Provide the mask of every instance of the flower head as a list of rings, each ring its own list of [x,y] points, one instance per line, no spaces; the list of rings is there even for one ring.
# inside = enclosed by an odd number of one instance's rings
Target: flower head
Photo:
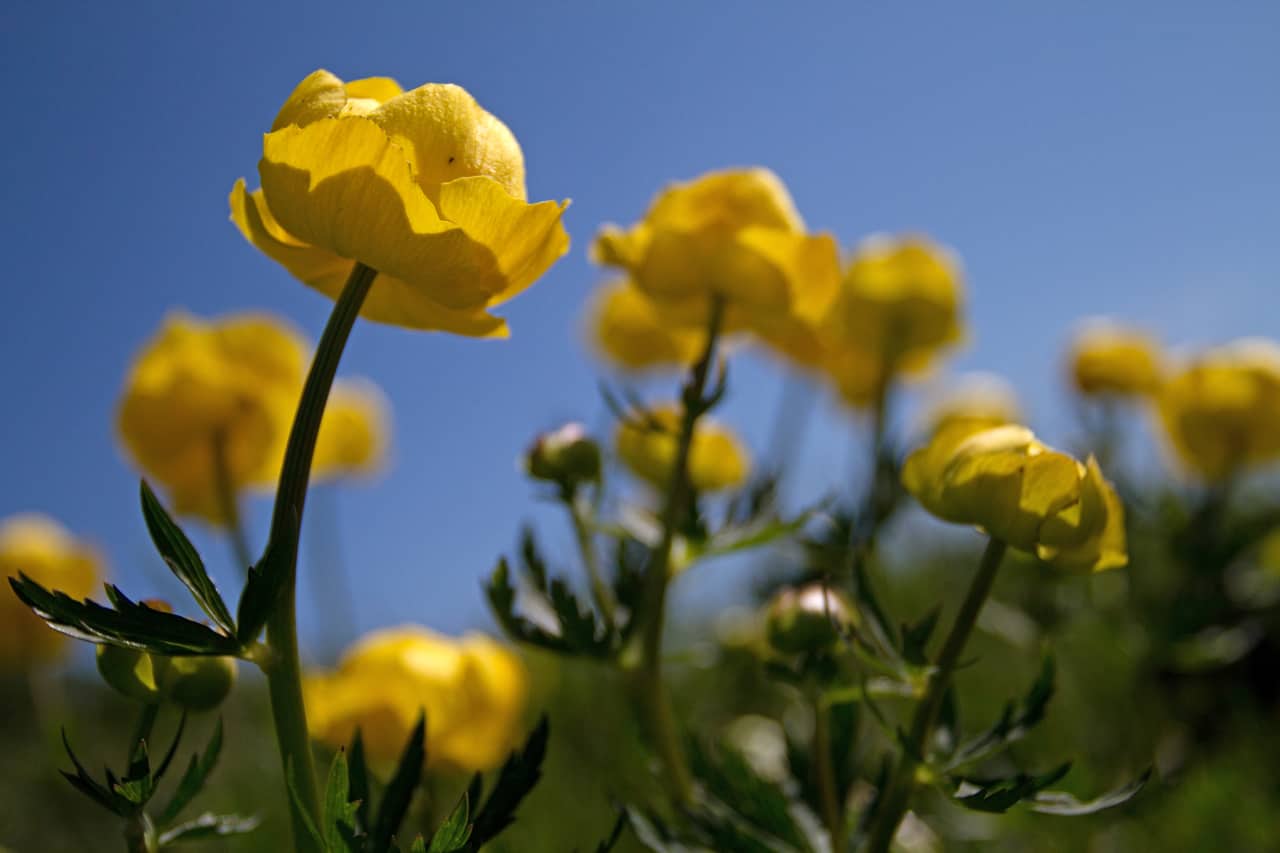
[[[647,411],[642,421],[625,421],[619,425],[615,438],[615,446],[618,456],[632,473],[659,489],[667,486],[676,457],[680,413],[676,405],[665,405]],[[689,481],[697,492],[711,492],[732,488],[745,482],[750,470],[750,458],[742,443],[730,430],[704,417],[698,421],[691,444],[688,467]]]
[[[1269,340],[1247,339],[1203,353],[1173,370],[1161,387],[1157,401],[1162,424],[1178,457],[1189,468],[1209,480],[1221,480],[1244,468],[1268,463],[1280,458],[1280,346]]]
[[[427,84],[407,92],[387,77],[346,82],[321,69],[304,79],[285,102],[264,140],[264,155],[258,166],[262,188],[249,193],[241,179],[230,194],[231,217],[246,239],[307,284],[336,299],[356,260],[379,272],[361,312],[371,320],[420,329],[437,329],[477,337],[506,335],[506,324],[488,311],[528,287],[568,250],[568,238],[561,223],[565,203],[527,203],[523,154],[512,132],[456,84]]]
[[[973,424],[961,422],[941,428],[927,445],[909,455],[901,477],[906,488],[931,514],[950,522],[976,525],[995,538],[1067,570],[1096,571],[1120,567],[1128,563],[1122,504],[1092,456],[1085,464],[1036,440],[1030,430],[1014,424],[974,430]]]
[[[1161,357],[1158,345],[1147,334],[1108,323],[1092,323],[1082,329],[1072,344],[1070,359],[1071,378],[1077,391],[1087,396],[1106,395],[1121,397],[1138,397],[1153,394],[1159,386],[1161,375]]]
[[[96,550],[74,537],[58,522],[40,514],[19,514],[0,521],[0,575],[11,579],[23,573],[42,585],[81,600],[89,596],[104,576],[104,564]],[[0,670],[23,671],[58,657],[66,647],[66,637],[50,628],[13,594],[6,586],[0,596]]]
[[[309,728],[313,737],[337,749],[348,745],[358,727],[370,762],[380,768],[392,768],[421,713],[427,715],[426,750],[428,762],[476,772],[498,765],[515,744],[528,690],[527,675],[521,662],[510,650],[483,635],[473,634],[457,640],[417,626],[403,626],[369,633],[346,652],[333,672],[312,674],[303,681]]]
[[[768,330],[791,317],[817,318],[829,306],[838,278],[837,246],[829,235],[808,236],[785,186],[770,170],[755,168],[713,172],[661,191],[641,222],[626,230],[606,225],[598,237],[592,251],[599,262],[625,270],[637,288],[662,305],[669,316],[693,325],[703,325],[714,295],[726,303],[726,329]]]
[[[218,492],[218,453],[222,454],[228,486],[235,490],[257,482],[270,466],[274,447],[283,446],[300,392],[308,356],[306,344],[296,331],[270,316],[255,314],[235,315],[207,322],[186,314],[170,314],[156,337],[146,345],[130,369],[117,413],[117,429],[127,454],[146,476],[168,489],[177,512],[198,515],[214,523],[226,523]]]
[[[587,330],[592,347],[605,360],[625,370],[638,371],[654,369],[686,367],[699,357],[702,336],[696,331],[678,326],[664,315],[660,305],[626,280],[619,280],[605,285],[596,293],[589,308]]]

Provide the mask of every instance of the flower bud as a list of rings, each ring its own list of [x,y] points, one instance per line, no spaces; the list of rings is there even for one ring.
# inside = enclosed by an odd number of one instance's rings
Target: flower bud
[[[148,704],[160,702],[162,697],[157,681],[158,674],[168,663],[168,659],[160,656],[153,656],[145,651],[119,646],[103,644],[96,647],[96,659],[98,671],[106,683],[118,692],[131,699]]]
[[[535,479],[571,486],[599,480],[601,470],[601,453],[599,447],[587,434],[582,424],[571,422],[553,431],[539,436],[526,454],[525,467],[529,475]]]
[[[784,654],[825,651],[834,645],[842,635],[857,625],[856,612],[845,597],[837,591],[817,582],[798,588],[785,588],[775,595],[769,606],[766,620],[768,640],[775,650]]]
[[[168,665],[160,669],[157,675],[157,682],[164,699],[190,711],[204,711],[217,707],[229,693],[236,679],[236,663],[233,657],[176,657],[168,660]]]

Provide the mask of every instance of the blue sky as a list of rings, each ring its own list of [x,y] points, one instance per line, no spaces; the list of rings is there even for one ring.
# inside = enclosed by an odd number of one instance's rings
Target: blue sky
[[[517,474],[514,461],[535,431],[573,417],[605,422],[579,332],[579,308],[603,275],[585,257],[600,222],[635,220],[662,184],[728,165],[764,164],[782,175],[811,227],[834,233],[847,248],[873,231],[921,230],[958,249],[968,271],[972,340],[953,365],[1005,373],[1048,435],[1069,431],[1059,355],[1077,317],[1109,313],[1144,325],[1174,345],[1204,344],[1246,334],[1280,336],[1279,6],[1273,3],[719,3],[701,2],[270,4],[229,3],[9,4],[0,15],[0,62],[11,100],[0,145],[7,168],[0,225],[7,260],[0,325],[0,381],[7,401],[0,452],[0,513],[44,510],[102,545],[126,591],[180,597],[153,555],[136,506],[136,475],[120,455],[112,429],[114,406],[129,359],[173,306],[211,315],[252,307],[278,311],[317,338],[330,304],[245,244],[227,220],[226,195],[237,176],[253,177],[262,133],[294,84],[317,66],[348,78],[390,74],[408,86],[431,80],[460,82],[514,130],[524,147],[532,198],[573,198],[566,222],[575,242],[569,256],[506,310],[514,337],[499,344],[358,324],[342,370],[379,381],[396,406],[396,465],[376,484],[325,491],[308,518],[337,522],[344,562],[359,588],[352,604],[357,628],[414,620],[452,631],[487,622],[477,580],[512,543],[521,519],[537,518],[566,552],[569,538]],[[800,483],[816,495],[845,464],[856,422],[826,402],[809,433]],[[781,377],[748,356],[737,365],[726,417],[761,446]],[[222,543],[198,539],[226,588],[235,580]],[[260,542],[268,506],[252,505],[251,530]]]

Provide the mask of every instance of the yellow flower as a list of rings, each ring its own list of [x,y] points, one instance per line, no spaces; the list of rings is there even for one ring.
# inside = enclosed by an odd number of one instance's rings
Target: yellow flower
[[[890,238],[877,235],[862,243],[844,277],[829,318],[829,333],[832,340],[833,360],[830,369],[839,381],[849,381],[845,374],[851,371],[854,376],[900,371],[917,372],[928,367],[940,351],[957,343],[962,337],[960,313],[964,296],[959,264],[952,252],[921,237]],[[845,393],[855,400],[861,395]]]
[[[726,300],[726,329],[769,329],[794,316],[815,320],[829,307],[839,276],[837,246],[828,235],[808,236],[784,184],[771,171],[756,168],[711,172],[687,183],[672,185],[658,195],[642,221],[625,231],[615,226],[603,227],[592,250],[598,262],[626,270],[636,287],[685,323],[703,325],[713,294]]]
[[[502,762],[516,742],[528,690],[527,674],[521,662],[511,651],[487,637],[475,633],[457,640],[414,625],[376,631],[364,637],[345,653],[336,671],[311,675],[304,679],[304,693],[311,736],[334,748],[346,747],[359,727],[370,764],[384,771],[394,766],[420,714],[425,712],[427,723],[426,751],[428,764],[443,764],[467,771],[486,770]]]
[[[1100,571],[1128,564],[1122,504],[1092,457],[1085,463],[1043,445],[1023,426],[1007,425],[973,431],[973,424],[962,421],[939,430],[929,443],[909,456],[901,477],[906,488],[930,513],[946,521],[975,525],[1014,548],[1029,552],[1061,568],[1080,571]]]
[[[217,488],[216,453],[221,447],[230,487],[235,491],[258,480],[276,447],[285,439],[296,407],[307,362],[307,347],[299,334],[275,318],[258,314],[235,315],[207,322],[183,313],[169,315],[157,336],[140,353],[129,372],[118,411],[117,429],[126,451],[145,476],[169,490],[175,512],[198,515],[215,524],[226,523]]]
[[[43,515],[23,514],[9,517],[0,523],[0,575],[9,578],[24,573],[47,588],[63,592],[76,599],[82,599],[92,594],[104,575],[103,561],[94,548],[76,539],[59,523]],[[13,594],[7,585],[0,595],[0,669],[7,671],[23,671],[56,658],[65,650],[67,637],[50,628]]]
[[[1003,378],[994,374],[977,372],[946,380],[946,387],[927,406],[922,420],[925,434],[931,435],[959,423],[968,424],[974,432],[991,427],[1019,422],[1021,413],[1014,390]]]
[[[338,380],[333,385],[318,434],[312,473],[312,482],[350,476],[367,476],[377,473],[385,463],[388,450],[390,426],[389,405],[379,386],[367,380]]]
[[[636,371],[657,368],[686,366],[695,361],[700,353],[703,336],[690,329],[676,327],[651,299],[624,279],[602,286],[589,307],[588,332],[593,348],[606,360],[623,369]]]
[[[648,411],[645,423],[627,421],[620,424],[615,437],[615,449],[622,462],[638,477],[659,488],[666,488],[676,455],[680,413],[676,405],[665,405]],[[732,488],[745,482],[750,470],[749,455],[739,439],[728,429],[704,417],[700,419],[694,434],[689,457],[689,478],[696,492],[711,492]]]
[[[231,217],[246,239],[307,284],[336,299],[356,260],[379,272],[362,310],[363,317],[410,328],[442,330],[475,337],[506,336],[505,322],[487,311],[527,288],[568,250],[568,237],[560,222],[566,203],[527,203],[522,151],[509,129],[456,84],[427,84],[407,92],[389,78],[369,78],[346,83],[323,69],[304,78],[287,100],[265,138],[259,189],[248,193],[241,179],[230,195]]]
[[[1157,401],[1162,423],[1179,458],[1192,470],[1209,480],[1221,480],[1242,469],[1275,461],[1280,455],[1280,346],[1270,340],[1248,339],[1209,351],[1174,370],[1161,387]]]
[[[1161,358],[1158,346],[1149,336],[1141,332],[1105,323],[1095,323],[1086,327],[1078,334],[1071,348],[1070,367],[1073,384],[1080,393],[1086,395],[1144,396],[1153,393],[1160,383]]]

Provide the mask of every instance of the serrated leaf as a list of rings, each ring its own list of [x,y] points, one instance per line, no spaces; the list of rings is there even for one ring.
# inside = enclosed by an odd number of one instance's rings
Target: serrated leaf
[[[201,608],[222,631],[230,637],[236,634],[235,623],[226,605],[193,545],[167,512],[146,481],[142,479],[140,488],[143,516],[152,540],[164,561],[179,580],[185,585]]]
[[[941,605],[936,606],[918,622],[913,625],[903,624],[901,631],[903,657],[907,662],[916,666],[924,666],[928,664],[927,645],[938,623],[941,612]]]
[[[220,753],[223,737],[222,721],[220,717],[212,735],[203,752],[198,756],[193,756],[171,799],[156,819],[158,824],[162,826],[172,822],[200,791],[209,775],[216,766]]]
[[[323,833],[325,837],[326,851],[344,851],[349,849],[348,838],[354,834],[356,813],[359,805],[349,801],[349,784],[348,765],[344,751],[339,750],[332,761],[325,788],[323,809],[324,819]]]
[[[113,789],[117,781],[108,774],[108,785],[104,786],[91,776],[75,754],[70,744],[65,728],[60,731],[64,748],[75,769],[75,773],[59,771],[68,782],[103,807],[122,817],[127,817],[134,811],[131,804],[122,800]]]
[[[688,562],[700,559],[718,557],[742,552],[769,545],[799,532],[811,520],[811,514],[807,512],[789,520],[769,519],[745,526],[733,527],[719,531],[711,537],[693,545]]]
[[[521,802],[535,786],[541,775],[541,766],[545,755],[549,732],[549,723],[545,714],[527,740],[522,750],[513,752],[504,764],[488,798],[477,814],[473,826],[469,849],[477,850],[514,822],[516,810]]]
[[[1069,770],[1071,765],[1066,763],[1044,774],[1034,775],[1020,773],[1010,777],[987,779],[968,777],[953,777],[956,787],[953,797],[956,802],[971,810],[992,813],[1002,813],[1023,800],[1028,800],[1045,788],[1061,779]]]
[[[468,849],[468,842],[471,835],[470,814],[470,802],[465,792],[446,821],[435,832],[426,853],[461,853]]]
[[[421,779],[426,758],[425,747],[426,715],[420,715],[401,755],[395,772],[383,795],[371,833],[371,849],[373,853],[381,853],[390,849],[392,841],[407,813],[414,793]]]
[[[1046,655],[1042,663],[1040,672],[1025,696],[1017,704],[1011,703],[1006,705],[1000,717],[985,731],[961,745],[949,761],[946,769],[949,771],[985,758],[997,750],[1021,739],[1043,718],[1054,692],[1056,666],[1052,655]]]
[[[10,585],[21,600],[54,629],[73,637],[95,643],[108,643],[172,656],[195,655],[235,656],[240,649],[235,640],[200,623],[132,601],[115,586],[107,585],[106,591],[114,607],[108,607],[89,600],[78,601],[62,592],[51,591],[21,572],[17,578],[9,578]]]
[[[547,565],[539,550],[534,532],[531,527],[525,526],[521,533],[520,549],[523,570],[535,589],[545,593],[547,591],[548,577]]]
[[[166,831],[159,836],[158,841],[161,847],[179,843],[211,839],[247,833],[256,828],[260,822],[258,818],[252,816],[220,815],[206,813]]]
[[[1153,773],[1150,768],[1135,780],[1089,801],[1081,802],[1068,792],[1040,790],[1030,801],[1031,810],[1042,813],[1063,816],[1084,816],[1121,805],[1132,799],[1144,788]]]
[[[777,784],[758,776],[739,751],[721,743],[713,756],[696,741],[691,741],[689,753],[693,772],[723,805],[741,817],[745,822],[793,848],[805,851],[811,850],[806,835],[792,816],[790,799]],[[731,828],[719,825],[723,822],[708,815],[702,816],[725,833],[730,832]],[[740,849],[735,847],[717,849]]]

